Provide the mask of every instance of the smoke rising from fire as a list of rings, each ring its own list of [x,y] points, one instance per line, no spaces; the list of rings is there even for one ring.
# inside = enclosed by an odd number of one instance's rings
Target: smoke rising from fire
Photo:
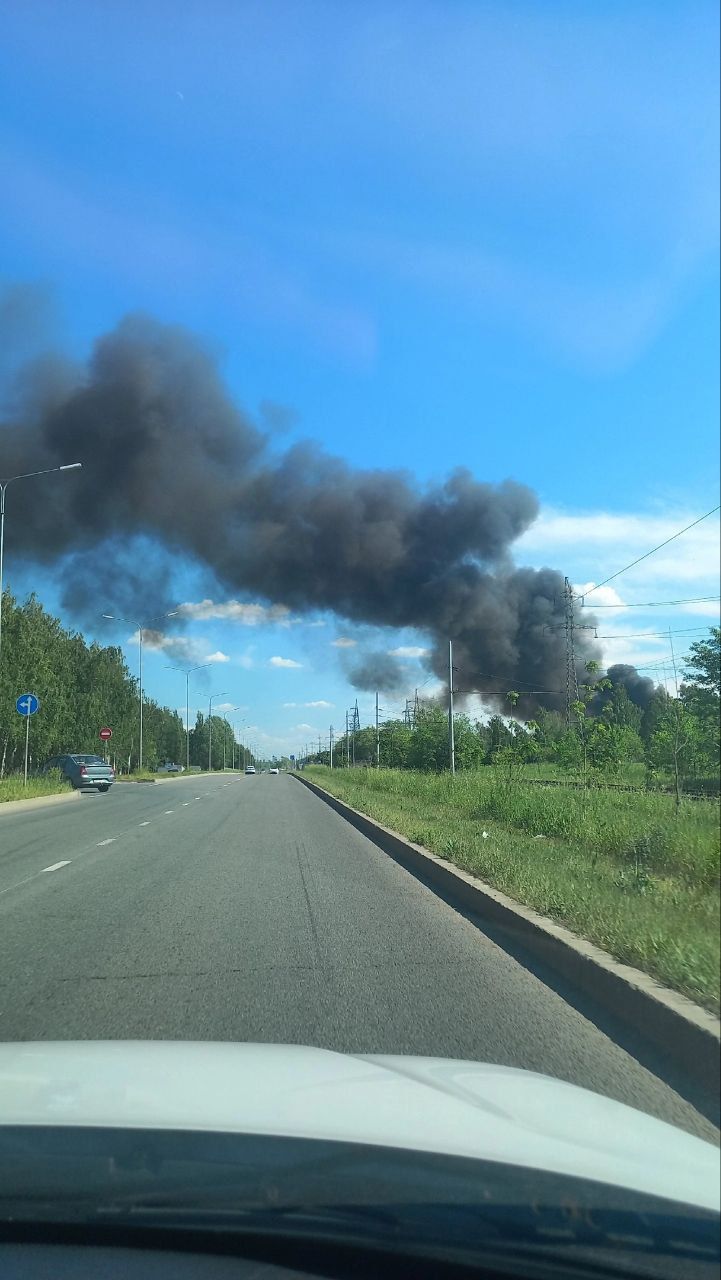
[[[354,469],[310,443],[293,445],[278,456],[269,438],[229,398],[212,355],[188,332],[134,314],[97,341],[86,369],[77,370],[53,358],[37,361],[16,379],[0,431],[1,468],[5,476],[79,460],[84,468],[69,480],[37,487],[21,521],[11,522],[15,553],[56,566],[65,605],[77,618],[98,617],[98,601],[117,600],[136,617],[154,616],[171,606],[169,557],[179,553],[211,571],[218,582],[234,592],[250,592],[299,612],[327,610],[356,623],[391,628],[414,628],[430,637],[429,669],[447,679],[447,639],[453,638],[458,688],[478,690],[501,704],[509,688],[523,694],[515,713],[530,714],[537,705],[562,706],[565,675],[562,574],[552,569],[516,568],[511,559],[512,544],[537,516],[538,500],[529,488],[512,480],[486,485],[461,468],[437,485],[421,487],[405,472]],[[579,662],[600,657],[597,647],[579,632]],[[354,679],[367,687],[370,677],[359,654]],[[395,668],[386,668],[386,683],[393,682]],[[145,551],[139,563],[138,538]]]

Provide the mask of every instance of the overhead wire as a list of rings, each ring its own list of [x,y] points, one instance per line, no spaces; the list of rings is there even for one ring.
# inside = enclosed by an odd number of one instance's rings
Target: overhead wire
[[[627,608],[641,608],[671,606],[690,604],[713,602],[721,600],[721,596],[714,596],[700,597],[666,601],[641,602],[623,603],[625,602],[613,603],[594,603],[591,607],[594,611],[598,609]],[[583,607],[583,597],[580,605]]]
[[[585,593],[583,598],[614,580],[682,535],[721,509],[721,503],[715,507],[659,544],[601,582],[596,584]]]

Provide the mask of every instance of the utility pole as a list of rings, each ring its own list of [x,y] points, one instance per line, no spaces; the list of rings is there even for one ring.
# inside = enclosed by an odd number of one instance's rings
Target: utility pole
[[[345,718],[346,726],[345,741],[346,768],[348,768],[350,763],[350,752],[349,729],[349,713],[346,709]]]
[[[577,623],[575,619],[575,598],[572,585],[567,576],[564,580],[564,627],[566,643],[566,677],[565,710],[567,728],[571,729],[573,717],[573,703],[579,701],[578,676],[575,655],[575,631],[579,629],[596,631],[594,626]]]
[[[572,719],[572,706],[579,698],[575,657],[575,645],[574,638],[575,624],[574,601],[573,588],[567,576],[564,580],[564,623],[566,646],[566,673],[565,712],[567,729],[571,729]]]
[[[355,751],[356,739],[356,732],[360,729],[358,703],[356,699],[353,711],[352,745],[352,763],[355,767],[356,759]]]
[[[449,705],[448,709],[449,727],[449,753],[451,774],[455,776],[455,752],[454,729],[453,686],[453,655],[452,640],[449,639]]]
[[[380,749],[379,726],[379,694],[376,690],[375,699],[375,746],[376,768],[380,768]]]
[[[334,729],[331,723],[329,732],[330,754],[330,768],[333,769],[333,757],[334,735]]]

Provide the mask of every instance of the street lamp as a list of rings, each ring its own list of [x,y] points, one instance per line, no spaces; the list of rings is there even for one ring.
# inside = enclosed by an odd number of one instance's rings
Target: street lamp
[[[34,472],[17,475],[0,481],[0,659],[2,651],[2,617],[3,595],[3,565],[4,543],[4,531],[6,500],[6,491],[9,484],[22,479],[33,478],[59,472],[63,472],[82,468],[83,463],[77,462]]]
[[[230,729],[232,737],[232,769],[235,770],[235,748],[236,744],[235,733],[235,727],[231,727],[228,721],[228,715],[229,715],[239,710],[245,709],[245,707],[239,706],[228,709],[230,710],[223,716],[227,728]],[[224,744],[224,770],[225,768],[225,742]]]
[[[157,616],[142,623],[119,615],[102,614],[103,618],[107,620],[123,621],[137,628],[139,637],[139,771],[142,771],[143,763],[143,670],[142,666],[143,646],[143,631],[150,629],[151,624],[169,617],[177,616],[177,611],[171,611]]]
[[[208,719],[209,737],[208,766],[208,771],[212,772],[212,704],[213,700],[220,697],[227,696],[227,692],[212,694],[209,699],[209,715]]]
[[[186,679],[186,771],[189,770],[189,676],[196,671],[207,667],[211,665],[210,663],[202,663],[188,670],[183,668],[169,665],[165,669],[184,672]]]

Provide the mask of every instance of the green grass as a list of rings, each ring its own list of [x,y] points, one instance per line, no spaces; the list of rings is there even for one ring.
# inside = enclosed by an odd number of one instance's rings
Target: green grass
[[[25,787],[22,775],[12,775],[0,780],[0,803],[33,798],[68,792],[69,784],[58,777],[29,778]]]
[[[713,801],[687,801],[676,815],[672,797],[657,794],[593,791],[527,786],[490,768],[456,776],[419,774],[408,771],[312,768],[306,774],[349,804],[597,944],[621,961],[639,968],[715,1012],[719,1005],[719,806]]]

